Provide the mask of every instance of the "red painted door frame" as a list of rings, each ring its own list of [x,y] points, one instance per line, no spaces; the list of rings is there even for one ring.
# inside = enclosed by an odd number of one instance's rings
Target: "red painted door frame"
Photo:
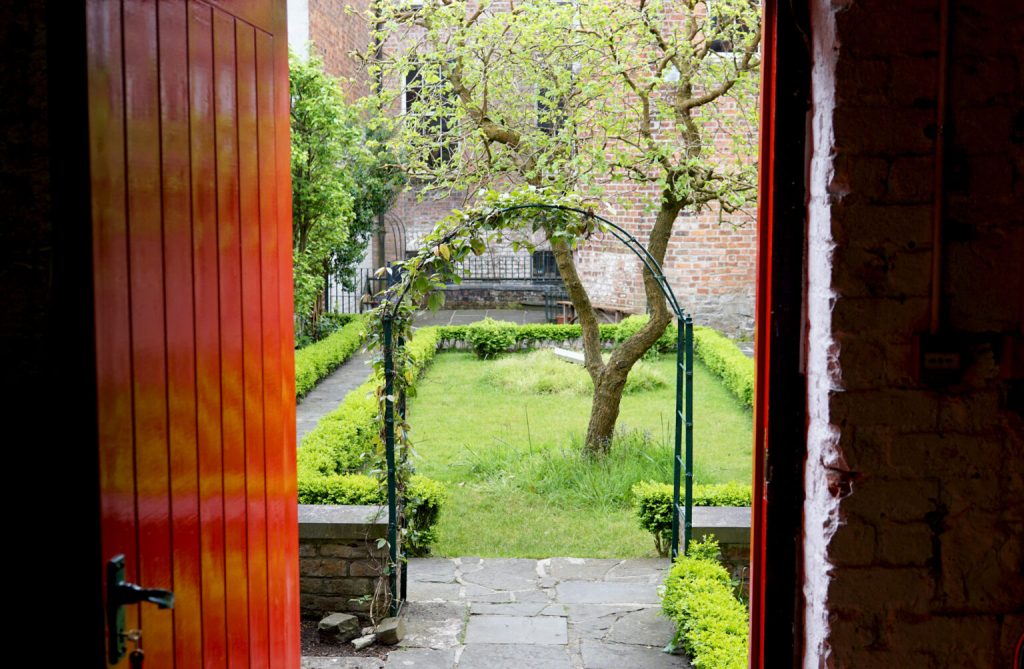
[[[173,612],[142,604],[125,607],[127,627],[142,629],[147,666],[297,669],[299,653],[297,511],[296,504],[287,41],[283,0],[88,0],[85,19],[87,68],[100,495],[101,565],[118,553],[126,557],[126,581],[176,592]]]
[[[761,95],[756,322],[756,399],[754,415],[753,496],[751,533],[750,666],[755,668],[793,666],[799,662],[803,602],[800,584],[801,537],[803,492],[805,384],[802,369],[803,316],[801,311],[803,286],[805,141],[809,83],[809,68],[807,7],[801,3],[764,0]]]

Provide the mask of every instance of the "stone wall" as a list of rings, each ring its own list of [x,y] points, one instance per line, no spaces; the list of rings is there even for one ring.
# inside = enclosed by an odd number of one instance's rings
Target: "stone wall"
[[[387,538],[387,508],[371,506],[299,505],[300,608],[303,618],[318,618],[330,612],[346,612],[368,617],[371,605],[371,599],[375,598],[377,610],[383,610],[387,593],[387,577],[383,574],[388,558],[388,548],[378,548],[376,540]]]
[[[813,102],[807,283],[809,420],[804,542],[805,667],[1009,667],[1014,645],[1024,632],[1024,426],[1021,411],[1021,346],[1024,329],[1024,64],[1024,12],[1019,4],[984,0],[953,2],[941,246],[932,243],[941,34],[939,0],[880,1],[819,0],[813,4]],[[963,355],[964,368],[944,383],[925,383],[918,372],[918,353],[930,321],[930,267],[935,253],[941,253],[941,331]]]
[[[699,541],[712,534],[717,539],[721,552],[721,560],[738,584],[738,591],[743,592],[749,591],[750,561],[750,529],[751,511],[750,507],[693,507],[692,539]]]

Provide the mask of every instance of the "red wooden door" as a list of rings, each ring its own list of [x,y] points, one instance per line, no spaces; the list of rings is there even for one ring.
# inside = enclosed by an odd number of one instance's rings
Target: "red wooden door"
[[[141,629],[147,669],[170,667],[298,667],[298,578],[296,505],[287,58],[284,0],[90,0],[87,4],[87,51],[103,560],[124,553],[127,582],[175,591],[173,612],[147,604],[126,607],[127,627]]]

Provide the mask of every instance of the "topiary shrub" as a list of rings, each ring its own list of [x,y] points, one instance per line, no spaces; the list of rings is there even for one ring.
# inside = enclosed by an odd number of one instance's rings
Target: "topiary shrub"
[[[486,318],[467,330],[466,339],[477,356],[482,359],[492,358],[506,351],[515,345],[517,340],[516,333],[518,326],[514,323],[506,321],[499,321]]]
[[[640,527],[653,535],[659,555],[667,556],[670,550],[672,517],[672,501],[673,489],[672,485],[653,481],[642,481],[632,487],[635,508]],[[695,485],[693,489],[693,506],[750,506],[752,494],[750,484],[732,483]]]
[[[733,596],[730,578],[726,569],[717,562],[718,544],[712,536],[703,542],[691,542],[687,556],[678,557],[666,578],[662,598],[662,611],[675,623],[676,631],[671,646],[681,648],[688,654],[695,669],[746,669],[748,653],[748,613],[746,607]]]

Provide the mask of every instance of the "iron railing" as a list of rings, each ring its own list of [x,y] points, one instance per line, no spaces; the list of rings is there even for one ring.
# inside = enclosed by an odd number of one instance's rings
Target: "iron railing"
[[[519,254],[492,254],[469,257],[456,266],[456,271],[462,280],[495,282],[506,281],[522,281],[540,283],[551,283],[560,281],[560,276],[551,251],[538,251],[531,255]]]

